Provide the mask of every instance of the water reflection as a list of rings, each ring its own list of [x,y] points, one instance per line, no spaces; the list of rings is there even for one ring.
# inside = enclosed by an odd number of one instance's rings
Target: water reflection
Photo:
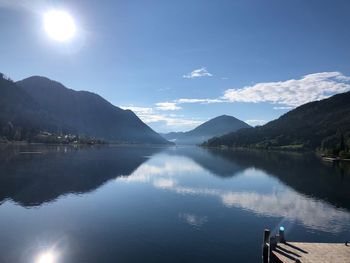
[[[349,228],[350,224],[350,214],[344,210],[337,209],[333,206],[314,199],[303,196],[291,190],[285,190],[282,192],[265,195],[261,194],[248,192],[240,193],[226,193],[221,196],[223,203],[229,207],[233,206],[249,210],[255,213],[266,216],[283,217],[281,218],[292,220],[297,220],[310,229],[332,233],[339,233]]]
[[[165,152],[171,156],[181,156],[189,158],[205,170],[210,171],[214,175],[222,177],[230,177],[244,169],[238,161],[234,160],[237,158],[230,158],[232,153],[226,152],[219,150],[215,150],[211,149],[209,150],[201,148],[195,147],[179,147],[175,148],[170,148]]]
[[[217,176],[224,177],[231,177],[237,175],[243,170],[253,167],[277,178],[300,193],[330,202],[335,205],[350,210],[350,163],[328,163],[323,161],[312,153],[299,153],[247,150],[228,150],[189,148],[181,148],[178,153],[189,158],[206,170]],[[169,150],[168,154],[173,154]]]
[[[348,206],[348,174],[340,178],[330,172],[332,167],[322,164],[316,157],[309,155],[303,155],[303,159],[299,154],[276,153],[268,152],[264,155],[256,151],[230,152],[225,152],[211,151],[200,149],[178,148],[179,154],[177,155],[171,150],[166,151],[143,164],[129,177],[119,179],[126,182],[139,182],[150,183],[156,188],[170,191],[184,195],[209,196],[216,197],[227,207],[234,207],[250,211],[262,216],[278,217],[293,221],[297,221],[310,229],[332,233],[338,233],[350,228],[350,213],[326,201],[335,199],[341,203],[344,208]],[[221,184],[212,180],[208,185],[205,173],[234,178],[227,184]],[[200,225],[205,221],[192,214],[182,214],[180,217],[192,225]],[[294,186],[298,189],[307,189],[303,194],[286,185]],[[234,187],[236,183],[249,182],[245,186]],[[312,179],[315,186],[309,184],[302,187],[300,182],[309,183]],[[183,177],[184,173],[191,174],[191,180],[190,185],[187,177]],[[325,193],[329,195],[323,200],[319,200]],[[296,165],[293,169],[286,169],[286,164],[290,167]],[[209,168],[210,156],[214,158]],[[230,174],[228,167],[234,167]],[[319,177],[315,176],[315,172],[319,172]],[[220,156],[223,160],[216,162]],[[214,165],[216,164],[225,165],[225,167]],[[265,184],[261,189],[261,181]],[[268,156],[275,158],[269,159],[265,158]],[[307,195],[310,191],[313,195]],[[313,174],[308,173],[313,170]],[[222,187],[212,187],[216,185]],[[337,188],[333,188],[336,184]]]
[[[109,147],[78,149],[72,147],[62,146],[54,146],[50,147],[38,146],[21,146],[1,151],[0,162],[0,204],[8,199],[12,200],[23,206],[37,206],[54,200],[61,196],[73,193],[76,194],[86,193],[96,189],[111,179],[121,176],[128,176],[139,166],[151,156],[161,150],[161,148],[151,147],[144,148],[132,147]]]
[[[343,222],[350,222],[349,212],[336,207],[350,208],[350,183],[347,166],[337,167],[323,163],[312,154],[307,154],[248,151],[233,151],[211,150],[189,147],[170,148],[166,149],[146,147],[108,147],[80,150],[64,147],[55,147],[54,149],[42,148],[28,149],[19,148],[2,157],[0,161],[0,202],[10,199],[24,206],[36,206],[56,199],[60,196],[72,193],[78,194],[92,191],[113,178],[127,182],[150,182],[155,188],[170,190],[179,194],[192,195],[213,196],[219,198],[225,206],[242,208],[261,215],[287,218],[291,220],[298,220],[308,227],[320,230],[337,232],[342,231]],[[261,176],[269,185],[265,186],[265,192],[258,189],[260,180],[251,180],[250,189],[239,188],[234,191],[229,190],[236,183],[234,178],[229,184],[213,186],[219,182],[210,181],[210,185],[202,173],[227,178],[244,177],[243,181],[250,176]],[[195,216],[188,216],[184,214],[180,217],[195,224],[204,220],[197,220]],[[203,177],[192,181],[192,185],[188,185],[189,178],[199,174]]]
[[[207,217],[205,216],[201,216],[191,213],[179,213],[179,218],[189,225],[194,227],[199,228],[208,221]]]
[[[70,147],[25,146],[0,150],[0,222],[1,230],[0,262],[35,262],[52,250],[58,262],[164,262],[230,262],[234,258],[238,262],[259,262],[261,249],[261,232],[265,227],[274,228],[282,222],[288,224],[287,230],[292,228],[297,240],[331,242],[343,241],[350,233],[350,221],[349,170],[347,165],[336,166],[322,162],[312,154],[292,154],[271,152],[210,150],[192,147],[151,148],[147,147],[109,147],[78,149]]]

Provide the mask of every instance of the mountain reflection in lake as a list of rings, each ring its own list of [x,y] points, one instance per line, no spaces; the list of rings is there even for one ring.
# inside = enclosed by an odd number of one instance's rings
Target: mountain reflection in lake
[[[276,229],[281,225],[286,226],[286,238],[305,241],[342,242],[350,238],[350,168],[345,164],[324,163],[312,154],[284,153],[253,151],[210,150],[193,147],[176,147],[164,148],[128,146],[77,149],[70,147],[21,146],[3,148],[0,154],[0,262],[35,262],[41,254],[51,252],[57,262],[260,262],[262,232],[265,227]]]

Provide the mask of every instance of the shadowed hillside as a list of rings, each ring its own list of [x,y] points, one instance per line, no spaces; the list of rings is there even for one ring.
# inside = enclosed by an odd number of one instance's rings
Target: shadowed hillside
[[[336,154],[342,151],[348,151],[350,146],[350,92],[335,95],[330,98],[305,104],[289,112],[277,119],[259,127],[249,129],[245,129],[216,138],[212,138],[203,145],[212,147],[214,146],[243,147],[274,148],[305,148],[312,149],[321,148],[325,150],[332,150]]]
[[[34,76],[16,83],[31,96],[43,110],[49,113],[56,122],[56,125],[61,129],[65,129],[73,133],[85,135],[104,139],[109,141],[139,143],[147,143],[166,144],[168,142],[146,125],[130,110],[124,110],[113,105],[98,95],[85,91],[75,91],[67,88],[55,81],[42,77]]]
[[[0,74],[0,94],[1,92],[0,101],[0,140],[2,135],[9,140],[22,140],[33,136],[41,130],[57,130],[57,125],[55,121],[46,110],[42,109],[38,103],[20,87],[10,80],[3,78],[2,74]]]
[[[113,105],[98,95],[84,91],[76,91],[66,88],[61,84],[43,77],[32,77],[15,83],[0,74],[0,140],[15,141],[36,141],[36,138],[44,132],[54,133],[58,135],[63,134],[73,134],[82,137],[86,136],[113,142],[134,143],[159,144],[167,144],[170,143],[141,121],[132,111],[121,109]]]

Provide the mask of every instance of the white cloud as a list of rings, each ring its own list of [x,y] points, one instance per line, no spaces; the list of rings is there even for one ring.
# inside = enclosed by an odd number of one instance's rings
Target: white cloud
[[[186,98],[182,98],[174,101],[174,102],[179,104],[192,103],[197,103],[206,104],[217,103],[226,102],[221,99],[192,99]]]
[[[246,123],[252,126],[254,126],[263,125],[267,123],[267,121],[266,120],[256,119],[248,119],[250,120],[245,120]]]
[[[272,108],[275,110],[289,110],[294,108],[291,106],[277,106]]]
[[[188,79],[204,77],[209,77],[214,76],[210,73],[209,73],[205,67],[202,68],[193,70],[193,71],[187,74],[183,75],[183,78],[187,78]]]
[[[129,106],[122,106],[121,108],[126,110],[127,109],[131,110],[132,111],[137,114],[142,115],[152,114],[153,113],[153,109],[149,107],[145,107]]]
[[[227,89],[222,97],[214,98],[182,98],[171,101],[156,103],[154,108],[146,107],[123,107],[133,110],[145,123],[158,123],[162,122],[173,129],[178,128],[182,130],[186,129],[190,129],[204,122],[203,121],[172,114],[165,114],[160,111],[173,111],[182,109],[181,104],[195,104],[228,103],[241,102],[252,103],[265,102],[275,104],[273,110],[288,110],[308,102],[327,98],[335,94],[350,91],[350,77],[346,76],[339,72],[323,72],[306,75],[299,79],[293,79],[284,81],[274,82],[259,83],[241,88],[237,89]],[[246,120],[247,123],[253,126],[265,124],[268,121],[257,118]],[[204,68],[191,72],[190,76],[197,77],[201,74],[206,72],[211,75]]]
[[[177,99],[171,102],[160,102],[155,104],[157,110],[166,111],[171,111],[180,110],[183,108],[178,104],[193,104],[197,103],[202,104],[208,104],[217,103],[228,102],[221,99],[207,99],[209,98],[203,99],[198,99],[180,98],[182,99]]]
[[[254,85],[236,89],[229,89],[224,92],[223,99],[233,102],[251,102],[255,103],[262,102],[267,102],[275,104],[281,104],[296,107],[311,101],[319,100],[330,97],[335,94],[345,92],[350,90],[350,77],[345,76],[339,72],[324,72],[320,73],[308,74],[300,79],[293,79],[284,81],[260,83]]]
[[[187,118],[182,117],[184,116],[173,114],[166,114],[158,112],[157,109],[158,108],[154,109],[150,107],[127,106],[121,106],[122,109],[127,109],[131,110],[144,122],[148,124],[157,123],[161,122],[172,128],[189,129],[191,129],[205,122],[197,119]]]
[[[157,108],[158,110],[167,111],[173,111],[183,109],[179,106],[176,106],[178,105],[174,102],[158,102],[160,103],[156,103]]]
[[[327,98],[338,93],[350,91],[350,77],[346,76],[339,72],[320,72],[322,73],[317,73],[306,75],[299,79],[293,79],[284,81],[259,83],[241,88],[235,89],[227,89],[222,97],[216,98],[182,98],[172,101],[177,104],[194,103],[204,104],[217,103],[226,103],[241,102],[254,103],[265,102],[283,105],[281,106],[276,106],[272,109],[279,110],[288,110],[306,103]]]

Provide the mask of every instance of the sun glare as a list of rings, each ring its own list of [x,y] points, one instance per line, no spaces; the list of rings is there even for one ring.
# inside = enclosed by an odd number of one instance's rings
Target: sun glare
[[[46,252],[40,255],[39,256],[36,262],[37,263],[54,263],[55,261],[54,256],[52,252]]]
[[[76,32],[76,27],[75,23],[73,19],[67,12],[56,10],[51,10],[53,11],[49,11],[44,14],[44,26],[45,30],[50,37],[55,40],[58,41],[64,42],[69,40],[73,38]]]

